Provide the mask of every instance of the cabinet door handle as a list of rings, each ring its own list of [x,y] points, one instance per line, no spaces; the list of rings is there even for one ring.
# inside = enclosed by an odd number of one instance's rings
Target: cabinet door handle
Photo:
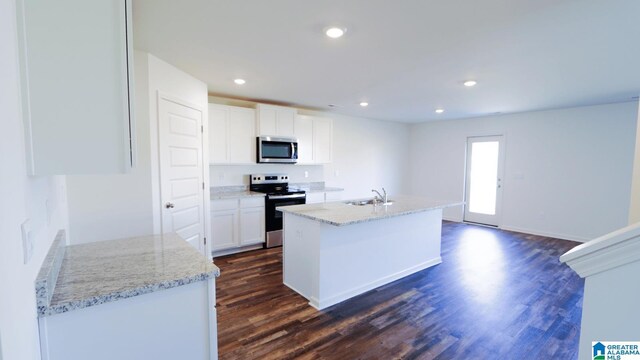
[[[174,203],[168,202],[165,204],[165,208],[170,209],[170,208],[174,208],[175,204],[174,206]]]

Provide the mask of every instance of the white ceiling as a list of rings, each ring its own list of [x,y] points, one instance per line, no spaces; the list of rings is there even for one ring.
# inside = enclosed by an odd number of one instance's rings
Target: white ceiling
[[[500,112],[505,113],[623,101],[628,101],[640,93],[640,0],[268,0],[134,0],[134,47],[149,52],[206,82],[211,93],[232,97],[289,104],[304,107],[328,109],[328,104],[337,104],[334,112],[370,118],[410,122],[480,116]],[[348,28],[346,35],[338,40],[327,39],[322,30],[333,23]],[[468,79],[478,80],[478,86],[466,88],[461,83]],[[232,80],[239,77],[248,80],[244,86],[235,85]],[[369,101],[370,107],[360,108],[359,101]],[[433,113],[438,106],[447,110],[439,115]]]

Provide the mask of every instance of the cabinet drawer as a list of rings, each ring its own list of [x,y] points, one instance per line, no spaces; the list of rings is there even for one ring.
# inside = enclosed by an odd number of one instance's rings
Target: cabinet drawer
[[[265,203],[264,197],[251,197],[249,198],[244,198],[240,199],[240,207],[243,208],[260,207],[264,207]]]
[[[227,199],[223,200],[212,200],[211,203],[211,211],[231,210],[239,208],[238,207],[238,199]]]

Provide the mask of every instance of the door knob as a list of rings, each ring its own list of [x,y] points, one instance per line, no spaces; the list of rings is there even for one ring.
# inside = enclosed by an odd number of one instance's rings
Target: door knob
[[[175,205],[173,203],[169,202],[168,201],[165,205],[165,208],[170,209],[170,208],[174,208]]]

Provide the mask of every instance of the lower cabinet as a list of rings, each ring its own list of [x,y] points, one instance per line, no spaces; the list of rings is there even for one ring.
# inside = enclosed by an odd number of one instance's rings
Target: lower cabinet
[[[307,192],[306,195],[306,204],[321,203],[325,202],[325,193],[323,192]]]
[[[206,280],[106,303],[38,318],[42,359],[53,360],[97,360],[184,359],[213,360],[218,359],[217,338],[217,318],[215,304],[215,279]]]
[[[232,199],[211,200],[212,251],[227,250],[252,245],[264,243],[265,239],[265,218],[264,197],[252,197],[248,198]]]
[[[330,191],[325,193],[325,201],[328,202],[334,201],[338,201],[342,200],[342,191]]]
[[[342,191],[329,191],[325,192],[307,192],[306,197],[306,203],[309,204],[336,201],[342,200]]]

